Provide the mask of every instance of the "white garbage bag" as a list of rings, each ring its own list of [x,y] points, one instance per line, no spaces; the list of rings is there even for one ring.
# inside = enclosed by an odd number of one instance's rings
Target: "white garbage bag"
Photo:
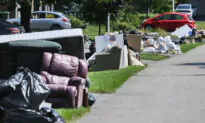
[[[153,47],[147,47],[143,49],[142,52],[147,53],[155,53],[156,49]]]
[[[157,42],[159,46],[158,50],[161,51],[162,49],[164,53],[164,51],[167,52],[168,50],[168,48],[166,44],[166,39],[160,36],[157,41]]]
[[[174,42],[172,42],[171,36],[166,36],[165,39],[166,44],[168,49],[170,50],[177,49],[176,44],[175,46]]]
[[[166,40],[166,44],[169,50],[172,51],[173,51],[177,54],[182,54],[181,50],[179,45],[177,45],[173,42],[172,41],[171,36],[166,36],[165,38]]]

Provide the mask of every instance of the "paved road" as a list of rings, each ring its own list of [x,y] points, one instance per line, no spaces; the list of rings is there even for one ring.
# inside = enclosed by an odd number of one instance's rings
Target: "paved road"
[[[205,121],[205,45],[185,54],[173,57],[167,60],[151,63],[148,68],[136,75],[130,78],[115,94],[99,96],[96,103],[92,108],[90,113],[81,119],[75,122],[80,123],[204,123]]]

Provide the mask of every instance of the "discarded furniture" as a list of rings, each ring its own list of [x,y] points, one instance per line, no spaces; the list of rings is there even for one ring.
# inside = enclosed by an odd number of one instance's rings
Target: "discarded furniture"
[[[141,46],[142,36],[140,35],[131,34],[127,34],[126,37],[127,42],[129,47],[135,48],[134,49],[136,53],[137,51],[139,54],[139,60],[140,60]]]
[[[4,35],[0,36],[0,43],[9,42],[9,41],[26,40],[45,40],[57,42],[62,46],[62,53],[70,55],[75,56],[81,59],[85,59],[84,46],[84,36],[82,30],[83,29],[66,29],[62,30],[48,31],[40,32],[26,33],[22,34],[10,35]]]
[[[96,54],[96,63],[94,69],[94,71],[99,71],[113,69],[120,69],[121,58],[122,50],[122,49],[116,46],[115,46],[111,48],[109,53],[100,53]]]
[[[0,43],[0,77],[3,78],[7,78],[16,73],[17,68],[22,66],[28,68],[33,72],[39,73],[40,71],[40,67],[42,55],[43,52],[58,52],[62,49],[61,45],[55,42],[48,41],[42,40],[20,40],[18,41],[14,41],[2,43]]]
[[[42,62],[41,72],[40,72],[44,80],[48,86],[51,90],[51,95],[47,98],[46,102],[51,102],[53,106],[58,107],[65,106],[75,108],[79,108],[83,103],[83,96],[86,95],[85,91],[85,84],[88,70],[88,66],[86,62],[86,61],[76,58],[78,57],[62,54],[44,52]]]

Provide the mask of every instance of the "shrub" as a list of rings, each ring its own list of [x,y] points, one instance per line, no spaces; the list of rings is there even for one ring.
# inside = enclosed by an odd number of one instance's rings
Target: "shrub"
[[[116,22],[115,22],[111,25],[113,30],[116,31],[120,31],[121,30],[125,31],[128,30],[132,30],[136,28],[132,25],[126,22],[122,22],[118,21]]]
[[[140,12],[139,16],[138,14],[139,20],[143,21],[146,17],[147,19],[147,14],[141,14]],[[150,13],[148,16],[148,18],[152,18],[156,16],[156,14]]]
[[[159,33],[159,35],[164,37],[170,35],[170,33],[160,28],[156,28],[158,29],[153,29],[147,30],[143,29],[140,31],[144,32],[148,32],[147,33],[151,32],[155,32]]]
[[[80,19],[73,16],[68,16],[68,15],[66,16],[70,19],[72,27],[73,28],[80,28],[84,26],[84,21],[80,20]]]

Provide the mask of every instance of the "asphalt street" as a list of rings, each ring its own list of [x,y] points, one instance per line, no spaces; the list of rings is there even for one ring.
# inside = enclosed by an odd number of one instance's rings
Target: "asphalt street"
[[[181,55],[177,55],[169,59],[161,61],[155,62],[150,62],[149,67],[137,74],[133,76],[120,88],[113,94],[96,95],[97,101],[89,113],[80,119],[74,122],[79,123],[204,123],[205,121],[205,44],[185,54]]]

